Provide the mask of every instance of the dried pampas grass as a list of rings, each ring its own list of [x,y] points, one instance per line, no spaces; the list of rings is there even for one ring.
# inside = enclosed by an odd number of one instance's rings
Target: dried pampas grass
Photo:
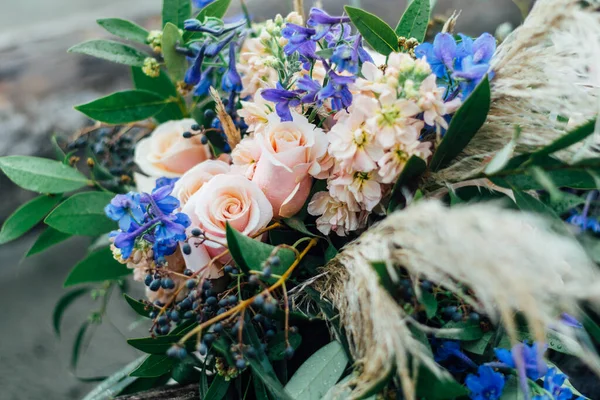
[[[573,0],[538,0],[523,25],[517,28],[499,47],[491,62],[491,69],[495,72],[492,81],[492,104],[486,123],[473,139],[456,162],[432,176],[432,183],[440,185],[465,179],[480,171],[484,165],[493,155],[510,141],[517,125],[523,130],[515,148],[517,153],[528,152],[547,144],[561,136],[574,127],[596,116],[600,110],[599,96],[600,78],[600,2]],[[596,155],[600,145],[600,136],[598,132],[585,143],[579,143],[557,155],[565,161],[571,161],[575,155],[582,157]]]
[[[558,235],[552,231],[549,223],[540,217],[503,209],[489,204],[446,208],[438,201],[423,201],[400,212],[394,213],[367,231],[356,241],[348,245],[325,268],[326,273],[314,282],[315,288],[340,311],[340,323],[344,328],[360,375],[353,381],[355,397],[367,391],[372,383],[381,380],[396,368],[406,399],[414,399],[415,363],[424,364],[438,374],[443,374],[428,350],[411,332],[410,325],[418,323],[410,318],[381,285],[371,262],[385,261],[391,277],[397,277],[398,267],[404,268],[415,279],[427,279],[461,294],[460,283],[473,291],[460,295],[477,310],[502,323],[513,339],[516,329],[513,315],[518,310],[523,314],[537,340],[544,341],[548,327],[554,325],[554,329],[561,329],[561,324],[556,324],[557,315],[562,311],[576,313],[578,300],[596,299],[600,289],[600,276],[597,268],[574,239]],[[583,358],[593,362],[593,355],[581,354]],[[564,334],[574,338],[573,333],[565,328]]]

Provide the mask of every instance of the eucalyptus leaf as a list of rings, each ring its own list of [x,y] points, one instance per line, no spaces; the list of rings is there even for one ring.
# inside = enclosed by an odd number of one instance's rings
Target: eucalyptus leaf
[[[216,374],[206,394],[202,399],[205,400],[219,400],[224,399],[231,382],[231,380],[226,380],[222,375]]]
[[[116,261],[113,256],[110,248],[104,248],[91,253],[83,260],[78,263],[71,271],[65,281],[64,286],[65,287],[83,283],[98,282],[102,282],[108,280],[118,279],[130,274],[131,270],[124,265]]]
[[[76,300],[82,296],[90,292],[91,289],[87,287],[82,287],[69,292],[62,296],[55,306],[53,311],[52,318],[54,331],[57,337],[60,337],[60,324],[64,313],[67,308]]]
[[[434,172],[444,167],[460,154],[468,144],[486,120],[490,108],[491,102],[490,84],[487,75],[479,84],[453,116],[449,127],[442,140],[436,149],[434,154],[430,163],[430,167]]]
[[[167,104],[173,103],[176,99],[166,99],[155,93],[144,90],[128,90],[126,91],[117,92],[82,105],[76,106],[76,109],[94,120],[111,124],[122,124],[139,121],[153,117],[165,108]]]
[[[152,354],[147,356],[144,360],[130,375],[136,377],[158,377],[170,372],[176,363],[176,360],[165,355],[156,355]]]
[[[285,389],[293,399],[302,400],[319,400],[327,393],[329,389],[335,385],[342,375],[349,361],[342,346],[338,341],[334,341],[320,349],[301,365],[285,387]]]
[[[107,400],[115,398],[123,389],[135,381],[137,379],[128,375],[139,366],[144,357],[140,357],[127,365],[106,379],[85,396],[82,400]]]
[[[88,179],[75,169],[58,161],[43,158],[26,156],[8,156],[4,157],[0,157],[0,167],[9,179],[19,186],[25,189],[41,193],[61,193],[73,191],[82,188],[88,184]]]
[[[584,140],[595,132],[596,124],[597,124],[595,119],[589,121],[557,139],[548,145],[533,153],[533,157],[546,156],[569,147]]]
[[[398,38],[393,29],[385,22],[378,17],[361,9],[348,6],[344,6],[345,11],[365,40],[373,49],[381,54],[386,56],[393,52],[399,52]]]
[[[55,229],[68,234],[75,235],[98,236],[116,229],[117,225],[105,215],[104,208],[113,198],[114,194],[102,192],[85,192],[71,196],[52,211],[45,219],[45,223]]]
[[[165,336],[151,337],[142,338],[128,339],[127,343],[133,347],[148,354],[163,355],[170,349],[172,345],[180,341],[183,335],[169,335]],[[194,349],[194,342],[191,340],[186,343],[186,347],[189,347],[190,351]]]
[[[107,18],[105,19],[98,19],[96,22],[107,31],[121,38],[143,44],[145,44],[149,33],[146,29],[130,21],[117,18]]]
[[[73,344],[71,356],[70,367],[73,370],[75,370],[79,360],[80,354],[83,348],[85,336],[87,331],[90,326],[90,322],[86,320],[80,327],[77,333]]]
[[[171,23],[177,27],[177,28],[182,29],[184,25],[184,21],[191,17],[191,0],[163,0],[162,15],[162,22],[163,28],[167,23]]]
[[[32,246],[28,251],[25,257],[29,257],[42,252],[53,246],[62,242],[73,236],[66,233],[61,232],[50,227],[47,227],[38,237]]]
[[[161,123],[173,120],[183,119],[185,116],[183,111],[179,104],[183,102],[180,99],[175,86],[165,71],[161,69],[158,77],[150,77],[143,72],[141,68],[137,67],[132,67],[132,75],[134,83],[136,89],[149,91],[157,94],[167,101],[172,101],[172,99],[179,99],[178,102],[169,102],[164,108],[164,109],[154,116],[157,122]]]
[[[284,332],[280,332],[268,342],[267,352],[268,358],[272,361],[279,361],[285,359],[285,351],[287,347],[287,343],[285,339],[286,333]],[[289,334],[289,342],[291,347],[295,350],[299,347],[302,341],[302,336],[296,333],[294,334]]]
[[[148,310],[146,304],[145,304],[140,301],[136,300],[130,296],[125,293],[123,295],[126,301],[135,312],[140,315],[144,317],[149,318],[150,310]]]
[[[459,398],[462,396],[466,396],[469,392],[465,387],[461,385],[450,376],[446,377],[438,377],[430,370],[426,366],[422,366],[419,370],[416,392],[416,398],[421,399],[426,399],[447,400]]]
[[[430,17],[430,8],[431,10],[430,0],[413,0],[408,6],[397,26],[395,31],[398,36],[408,38],[414,38],[423,43],[427,31]]]
[[[122,43],[108,40],[91,40],[76,45],[68,49],[68,52],[89,55],[98,58],[121,64],[140,67],[144,65],[144,62],[148,55],[132,47]]]
[[[485,354],[486,350],[489,348],[491,340],[495,337],[493,332],[486,332],[480,339],[473,341],[466,341],[461,344],[462,348],[467,351],[474,354],[481,355]]]
[[[479,322],[471,321],[461,321],[457,322],[451,321],[444,325],[442,329],[449,329],[456,330],[453,332],[443,331],[443,330],[436,333],[436,338],[445,339],[457,340],[462,341],[471,341],[480,339],[484,334],[480,326]]]
[[[0,231],[0,244],[4,244],[20,237],[38,224],[61,200],[61,196],[39,196],[22,205],[7,218]]]
[[[552,199],[548,194],[543,194],[540,196],[540,200],[554,211],[557,215],[561,215],[566,213],[572,209],[585,203],[585,198],[581,196],[574,194],[566,192],[562,192],[560,199]]]
[[[185,56],[176,51],[175,47],[183,41],[181,34],[178,27],[171,23],[167,23],[163,29],[162,42],[161,46],[165,63],[169,76],[176,82],[183,80],[188,66],[188,63]]]

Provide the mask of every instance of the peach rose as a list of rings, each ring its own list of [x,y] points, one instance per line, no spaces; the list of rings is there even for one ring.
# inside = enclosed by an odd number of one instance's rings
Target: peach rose
[[[325,160],[327,152],[328,140],[323,130],[310,123],[304,116],[292,111],[293,121],[287,122],[281,122],[279,117],[275,114],[268,115],[268,124],[255,133],[255,139],[261,147],[262,152],[256,166],[252,180],[260,187],[273,207],[273,214],[277,217],[291,217],[301,209],[309,194],[312,182],[312,177],[320,174],[322,170],[321,161]]]
[[[265,195],[256,184],[241,175],[235,174],[224,174],[217,177],[204,184],[200,190],[190,197],[182,211],[190,217],[191,223],[189,231],[194,228],[200,228],[208,239],[205,243],[206,250],[212,258],[225,251],[223,245],[226,240],[226,222],[246,236],[252,236],[267,225],[273,217],[272,208]],[[196,251],[192,245],[192,254]]]
[[[199,190],[206,183],[211,180],[214,176],[228,173],[230,170],[230,165],[225,162],[217,160],[206,160],[188,171],[178,180],[174,186],[173,195],[179,199],[181,207],[185,206],[190,197]]]
[[[253,178],[257,162],[260,158],[261,154],[261,148],[257,142],[253,137],[246,136],[234,149],[231,154],[233,163],[232,172],[238,173],[243,175],[250,180]]]
[[[183,138],[183,133],[191,130],[191,126],[196,123],[192,118],[175,121],[169,121],[158,126],[149,137],[141,140],[137,144],[135,150],[135,162],[144,173],[154,178],[163,177],[179,177],[196,165],[211,158],[209,145],[202,145],[199,135],[188,139]]]

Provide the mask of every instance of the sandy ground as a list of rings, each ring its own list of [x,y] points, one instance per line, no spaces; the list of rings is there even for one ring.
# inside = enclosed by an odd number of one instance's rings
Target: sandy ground
[[[72,104],[95,97],[111,88],[124,86],[127,68],[110,66],[64,53],[67,47],[83,39],[98,36],[101,31],[95,27],[94,20],[100,17],[135,17],[139,20],[159,11],[160,0],[132,0],[51,0],[43,2],[28,0],[0,0],[0,129],[0,155],[38,153],[48,148],[47,136],[54,128],[66,133],[83,123],[71,109]],[[20,262],[22,256],[33,242],[35,235],[29,235],[13,243],[0,247],[0,299],[4,307],[0,320],[0,383],[2,399],[18,400],[43,399],[80,399],[94,384],[79,382],[68,370],[72,343],[80,325],[95,306],[91,300],[79,301],[65,314],[61,339],[54,337],[51,325],[51,313],[56,302],[65,292],[61,285],[72,265],[83,256],[88,242],[84,239],[72,239],[43,254]],[[81,362],[78,374],[85,377],[109,374],[136,357],[137,352],[126,344],[124,338],[145,335],[141,326],[132,332],[129,327],[136,317],[116,294],[109,307],[109,319],[96,332]],[[510,0],[438,0],[437,12],[464,9],[457,29],[472,34],[477,34],[507,20],[518,21],[518,12]],[[363,6],[395,25],[406,3],[402,0],[362,0]],[[4,178],[0,182],[0,220],[27,196]],[[246,0],[251,11],[257,17],[286,12],[288,0]],[[338,12],[345,0],[323,0],[324,7],[332,12]],[[237,5],[231,13],[239,12]]]

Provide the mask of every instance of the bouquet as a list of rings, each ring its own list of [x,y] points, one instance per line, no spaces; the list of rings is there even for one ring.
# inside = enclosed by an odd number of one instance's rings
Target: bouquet
[[[596,346],[600,343],[598,247],[598,194],[600,166],[597,132],[600,14],[594,1],[538,0],[525,22],[501,43],[489,32],[474,38],[454,31],[457,14],[440,27],[431,21],[431,0],[411,0],[395,28],[358,7],[346,6],[342,15],[332,15],[315,6],[305,15],[302,0],[288,14],[255,24],[243,0],[241,16],[225,18],[231,0],[198,1],[164,0],[161,29],[149,31],[131,22],[115,18],[98,20],[99,25],[122,40],[90,40],[68,50],[131,66],[134,87],[75,107],[94,121],[69,140],[53,138],[58,160],[19,156],[0,157],[0,168],[16,185],[41,194],[10,215],[0,233],[1,243],[15,239],[43,221],[46,227],[28,253],[28,257],[78,234],[92,239],[88,255],[66,276],[65,287],[76,286],[58,302],[53,318],[57,331],[66,308],[80,297],[90,294],[103,305],[84,322],[74,343],[74,365],[89,327],[102,322],[108,298],[120,289],[126,302],[148,328],[148,337],[128,339],[128,344],[146,354],[102,382],[86,399],[101,399],[153,389],[166,399],[182,387],[205,399],[238,398],[275,399],[395,398],[418,399],[586,399],[560,370],[562,352],[600,373]],[[128,295],[129,275],[146,297]]]

